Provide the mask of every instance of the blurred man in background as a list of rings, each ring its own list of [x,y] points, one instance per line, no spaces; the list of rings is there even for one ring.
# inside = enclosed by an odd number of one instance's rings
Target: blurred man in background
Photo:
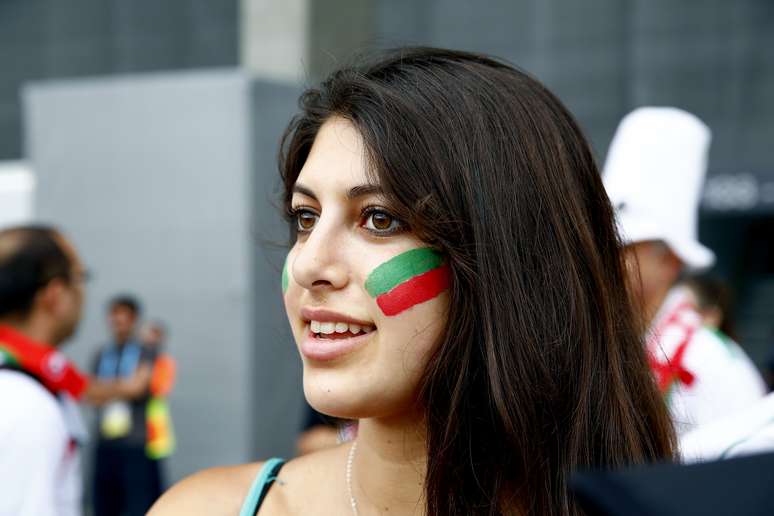
[[[643,320],[650,328],[647,334],[647,353],[658,384],[669,405],[678,435],[751,405],[764,395],[764,385],[754,365],[738,346],[731,350],[717,335],[706,329],[685,288],[674,288],[684,270],[703,270],[714,263],[714,254],[697,241],[697,225],[699,197],[706,171],[710,132],[706,125],[693,115],[675,108],[640,108],[623,118],[612,141],[604,171],[604,182],[617,216],[620,231],[625,242],[631,287],[643,314]]]
[[[75,249],[60,233],[50,227],[26,226],[0,231],[0,484],[2,488],[0,499],[0,515],[70,516],[81,513],[82,484],[79,448],[86,435],[75,401],[85,393],[88,380],[56,350],[74,333],[79,321],[84,300],[84,282],[86,274]]]
[[[146,425],[146,406],[150,396],[150,387],[155,356],[136,338],[135,331],[140,312],[140,303],[133,296],[121,295],[112,299],[108,306],[108,322],[113,338],[99,351],[94,362],[94,373],[100,380],[111,380],[121,382],[125,388],[120,398],[106,401],[97,412],[97,443],[95,457],[93,492],[94,512],[95,516],[124,515],[144,515],[161,493],[160,476],[158,463],[146,455],[147,430]]]

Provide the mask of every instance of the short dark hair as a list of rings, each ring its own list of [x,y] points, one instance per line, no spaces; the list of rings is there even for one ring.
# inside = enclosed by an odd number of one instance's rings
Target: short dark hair
[[[736,340],[737,336],[735,331],[734,318],[734,294],[730,285],[720,277],[706,273],[686,277],[685,283],[694,293],[697,299],[698,308],[703,311],[713,308],[719,309],[722,315],[718,329],[730,337]]]
[[[27,316],[32,308],[35,295],[50,282],[57,278],[70,282],[72,263],[57,239],[59,232],[52,227],[41,225],[14,226],[0,231],[0,317],[13,314],[23,316]]]
[[[111,298],[108,304],[108,311],[111,312],[117,308],[126,308],[130,310],[136,318],[141,314],[141,305],[137,298],[128,294],[120,294]]]

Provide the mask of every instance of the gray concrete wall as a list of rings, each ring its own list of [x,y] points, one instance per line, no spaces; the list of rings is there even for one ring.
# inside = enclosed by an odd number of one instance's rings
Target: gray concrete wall
[[[38,175],[37,217],[57,223],[75,242],[96,278],[89,286],[84,322],[67,351],[84,368],[106,335],[104,304],[113,293],[129,291],[143,299],[146,315],[167,320],[171,333],[169,348],[178,361],[179,379],[171,400],[179,448],[168,464],[172,480],[207,466],[252,460],[256,449],[277,455],[289,452],[300,412],[287,404],[298,400],[297,359],[288,338],[279,292],[280,255],[265,254],[256,233],[255,216],[260,218],[260,232],[277,237],[284,227],[273,211],[262,205],[276,187],[276,143],[295,103],[295,89],[270,85],[256,95],[250,81],[240,72],[224,70],[40,83],[27,88],[23,97],[28,157]],[[263,412],[271,414],[270,425],[260,424]]]
[[[54,0],[2,0],[0,4],[0,159],[17,159],[22,156],[20,88],[27,81],[35,80],[208,67],[236,66],[238,62],[239,9],[237,0],[204,1],[200,0],[76,0],[65,2]]]
[[[240,62],[243,68],[256,76],[269,79],[297,82],[303,79],[306,73],[310,0],[284,0],[280,2],[268,2],[264,0],[240,0]]]
[[[254,271],[252,296],[253,300],[253,357],[251,375],[253,398],[252,428],[256,437],[253,441],[253,456],[260,458],[275,456],[291,457],[294,453],[294,445],[303,414],[303,396],[300,359],[290,331],[282,301],[281,272],[288,249],[288,228],[282,219],[281,188],[277,163],[277,156],[280,137],[295,111],[300,89],[270,83],[254,81],[251,90],[253,120],[252,145],[254,176],[251,201],[252,220],[251,257]]]

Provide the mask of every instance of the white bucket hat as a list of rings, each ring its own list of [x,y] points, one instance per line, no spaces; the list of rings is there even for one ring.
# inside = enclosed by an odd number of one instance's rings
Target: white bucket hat
[[[676,108],[666,107],[642,107],[624,117],[617,129],[608,152],[603,174],[603,181],[616,214],[619,229],[625,244],[651,240],[662,240],[690,269],[701,269],[711,266],[715,259],[714,253],[698,242],[697,236],[699,199],[707,167],[707,159],[711,133],[708,127],[696,116]]]

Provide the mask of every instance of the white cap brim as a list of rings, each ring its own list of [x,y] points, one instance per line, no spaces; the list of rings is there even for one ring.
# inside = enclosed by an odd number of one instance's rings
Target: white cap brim
[[[619,232],[624,244],[630,244],[647,241],[664,241],[670,248],[690,270],[697,272],[711,267],[715,262],[715,254],[708,248],[696,241],[664,234],[664,231],[652,226],[646,218],[631,216],[625,213],[619,213],[617,218]]]
[[[676,241],[667,238],[663,240],[684,263],[688,268],[696,272],[709,268],[715,263],[715,254],[709,249],[700,243],[688,240]]]

